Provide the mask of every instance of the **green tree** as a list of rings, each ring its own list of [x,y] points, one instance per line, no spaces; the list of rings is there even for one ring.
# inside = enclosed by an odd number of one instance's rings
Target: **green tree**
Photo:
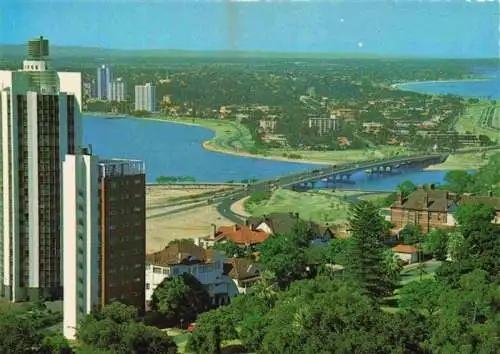
[[[399,302],[399,306],[407,310],[416,311],[422,311],[425,315],[430,316],[434,315],[439,309],[441,302],[441,297],[445,289],[441,283],[434,279],[424,279],[420,281],[411,281],[402,287],[399,292],[400,297]]]
[[[449,237],[448,233],[440,229],[433,229],[427,235],[424,240],[423,248],[424,252],[428,254],[432,254],[435,259],[442,261],[447,259],[448,251],[448,247]]]
[[[134,307],[125,305],[117,302],[114,302],[106,306],[101,310],[97,310],[92,312],[84,318],[77,329],[77,338],[89,352],[110,351],[116,353],[163,353],[172,354],[177,353],[177,346],[169,336],[164,332],[154,327],[147,326],[137,321],[137,311]]]
[[[382,217],[380,216],[377,208],[371,202],[363,201],[352,206],[351,215],[349,220],[352,232],[352,242],[348,254],[346,268],[348,275],[362,288],[365,293],[374,298],[380,298],[391,294],[393,289],[394,284],[388,279],[384,263],[385,259],[384,252],[386,248],[384,244],[385,233],[385,229]]]
[[[458,170],[449,171],[445,176],[443,181],[447,182],[443,188],[453,192],[461,194],[465,192],[469,191],[470,186],[471,182],[471,175],[466,171]]]
[[[469,232],[473,230],[477,230],[482,229],[490,224],[495,214],[493,207],[476,201],[466,203],[462,204],[454,211],[454,216],[458,223],[461,231],[465,238],[467,238]]]
[[[300,240],[299,236],[293,234],[285,235],[278,234],[268,238],[264,241],[260,247],[260,255],[259,262],[263,265],[265,269],[274,273],[281,287],[285,287],[295,280],[300,279],[303,275],[306,269],[307,263],[305,252],[305,248]]]
[[[198,316],[196,323],[196,327],[188,341],[187,350],[201,354],[221,353],[221,345],[224,340],[230,340],[237,339],[238,335],[234,327],[232,314],[227,307],[224,307],[209,311]]]
[[[419,226],[414,224],[409,224],[401,231],[401,235],[405,244],[410,245],[416,245],[422,242],[423,236],[422,232]]]
[[[404,180],[402,183],[397,186],[397,188],[405,197],[409,195],[417,189],[417,187],[412,181],[408,180]]]
[[[211,304],[209,295],[200,282],[192,275],[184,272],[182,275],[164,279],[164,280],[154,291],[152,296],[151,305],[152,309],[165,316],[168,321],[172,321],[176,323],[188,323],[194,321],[199,313],[207,310]]]
[[[213,247],[215,249],[224,253],[227,257],[231,258],[232,257],[242,257],[246,256],[246,253],[245,248],[239,246],[235,243],[233,241],[229,240],[230,241],[216,243]]]

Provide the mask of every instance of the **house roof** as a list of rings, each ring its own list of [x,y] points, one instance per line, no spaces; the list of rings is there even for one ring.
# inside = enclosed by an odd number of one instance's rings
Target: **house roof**
[[[238,280],[246,280],[244,279],[259,277],[260,273],[258,265],[251,260],[246,258],[229,258],[224,264],[224,274],[228,275],[232,278]]]
[[[248,219],[248,223],[254,228],[258,227],[264,221],[271,229],[273,234],[286,234],[291,232],[299,220],[299,215],[295,213],[290,212],[288,213],[273,213],[257,217],[252,217]]]
[[[417,252],[417,250],[415,247],[407,245],[401,244],[398,245],[392,248],[392,251],[396,253],[400,253],[413,254]]]
[[[416,210],[421,210],[428,209],[429,211],[440,212],[446,212],[457,203],[448,191],[430,189],[432,190],[426,190],[419,188],[404,199],[400,194],[398,200],[390,208],[398,208]]]
[[[166,247],[162,250],[148,255],[146,257],[146,262],[153,265],[164,266],[168,266],[180,264],[184,264],[186,265],[200,263],[213,263],[217,252],[212,249],[205,249],[202,247],[198,246],[191,242],[181,242],[179,243],[173,244]]]
[[[477,196],[467,195],[459,196],[444,190],[437,190],[433,189],[429,190],[425,190],[421,187],[409,195],[408,197],[404,198],[400,195],[397,201],[392,204],[391,208],[398,208],[416,210],[422,210],[427,209],[432,212],[447,212],[459,205],[464,203],[476,201],[493,207],[496,211],[500,211],[500,198],[487,196]]]
[[[220,226],[215,236],[215,242],[219,241],[225,238],[228,238],[237,244],[244,245],[249,245],[258,244],[264,242],[268,238],[270,234],[266,232],[258,230],[252,230],[249,226],[243,225],[235,225],[231,226]]]

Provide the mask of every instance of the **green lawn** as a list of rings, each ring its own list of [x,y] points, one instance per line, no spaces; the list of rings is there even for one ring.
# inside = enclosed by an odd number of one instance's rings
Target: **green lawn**
[[[455,130],[461,133],[483,134],[489,137],[494,141],[499,140],[499,131],[486,127],[482,127],[479,123],[481,117],[487,109],[487,108],[491,106],[491,101],[483,100],[478,103],[474,104],[469,104],[466,111],[457,121],[455,125]],[[494,110],[498,112],[498,108]],[[498,114],[497,112],[494,114]]]
[[[500,148],[496,150],[489,150],[481,153],[455,154],[450,155],[445,162],[439,165],[439,169],[452,170],[463,170],[476,169],[481,166],[487,163],[489,157],[492,155],[500,152]]]
[[[320,191],[296,192],[284,189],[278,189],[272,195],[270,199],[267,203],[258,206],[252,211],[252,215],[257,216],[274,212],[298,212],[302,220],[309,220],[321,223],[336,223],[347,219],[349,204],[339,198]]]

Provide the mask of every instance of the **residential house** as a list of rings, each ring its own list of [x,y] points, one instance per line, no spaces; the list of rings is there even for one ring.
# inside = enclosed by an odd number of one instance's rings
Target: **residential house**
[[[194,276],[201,282],[208,292],[214,304],[219,304],[226,303],[228,299],[228,284],[223,275],[223,265],[226,257],[223,254],[212,249],[206,249],[189,242],[180,242],[166,247],[160,251],[146,256],[146,304],[150,302],[155,289],[164,279],[180,275],[184,273],[188,273]]]
[[[407,245],[401,244],[398,245],[392,248],[392,252],[400,259],[408,264],[412,264],[413,263],[418,262],[418,251],[415,247]]]
[[[447,229],[455,227],[457,225],[453,215],[454,210],[461,204],[475,201],[492,206],[495,210],[496,214],[492,222],[496,223],[500,223],[500,198],[491,196],[481,196],[465,195],[461,196],[444,190],[436,190],[431,186],[428,191],[421,187],[406,197],[399,193],[397,199],[391,207],[391,221],[395,226],[395,228],[401,230],[409,224],[419,225],[424,235],[434,228],[439,229]]]
[[[240,246],[253,246],[259,244],[263,242],[269,237],[270,233],[263,230],[255,229],[247,225],[235,225],[231,226],[221,226],[217,231],[214,238],[214,243],[217,243],[231,241]]]
[[[273,133],[276,131],[277,121],[276,116],[269,116],[268,118],[260,119],[259,122],[259,128],[265,133]]]
[[[364,132],[371,133],[376,133],[380,131],[383,127],[383,125],[382,123],[374,122],[366,122],[362,124],[362,125]]]
[[[228,296],[232,297],[241,294],[245,294],[249,292],[250,287],[260,279],[260,270],[258,265],[253,261],[247,258],[229,258],[224,264],[224,275],[226,275],[230,281],[232,286],[228,286],[229,290]]]

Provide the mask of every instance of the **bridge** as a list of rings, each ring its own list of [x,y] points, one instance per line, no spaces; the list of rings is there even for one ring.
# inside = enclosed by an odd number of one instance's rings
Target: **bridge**
[[[355,172],[366,170],[379,170],[381,166],[386,172],[388,167],[391,169],[407,165],[416,164],[431,164],[444,162],[448,155],[446,154],[424,154],[426,155],[398,156],[382,159],[376,159],[354,163],[350,163],[338,165],[331,165],[301,172],[294,173],[276,178],[258,181],[248,185],[244,188],[236,190],[230,191],[222,196],[212,199],[211,203],[218,204],[217,209],[223,216],[234,222],[239,223],[243,222],[240,216],[231,211],[230,207],[234,201],[250,195],[255,192],[270,191],[278,187],[285,188],[292,187],[306,183],[313,183],[322,179],[343,178],[347,178]]]

